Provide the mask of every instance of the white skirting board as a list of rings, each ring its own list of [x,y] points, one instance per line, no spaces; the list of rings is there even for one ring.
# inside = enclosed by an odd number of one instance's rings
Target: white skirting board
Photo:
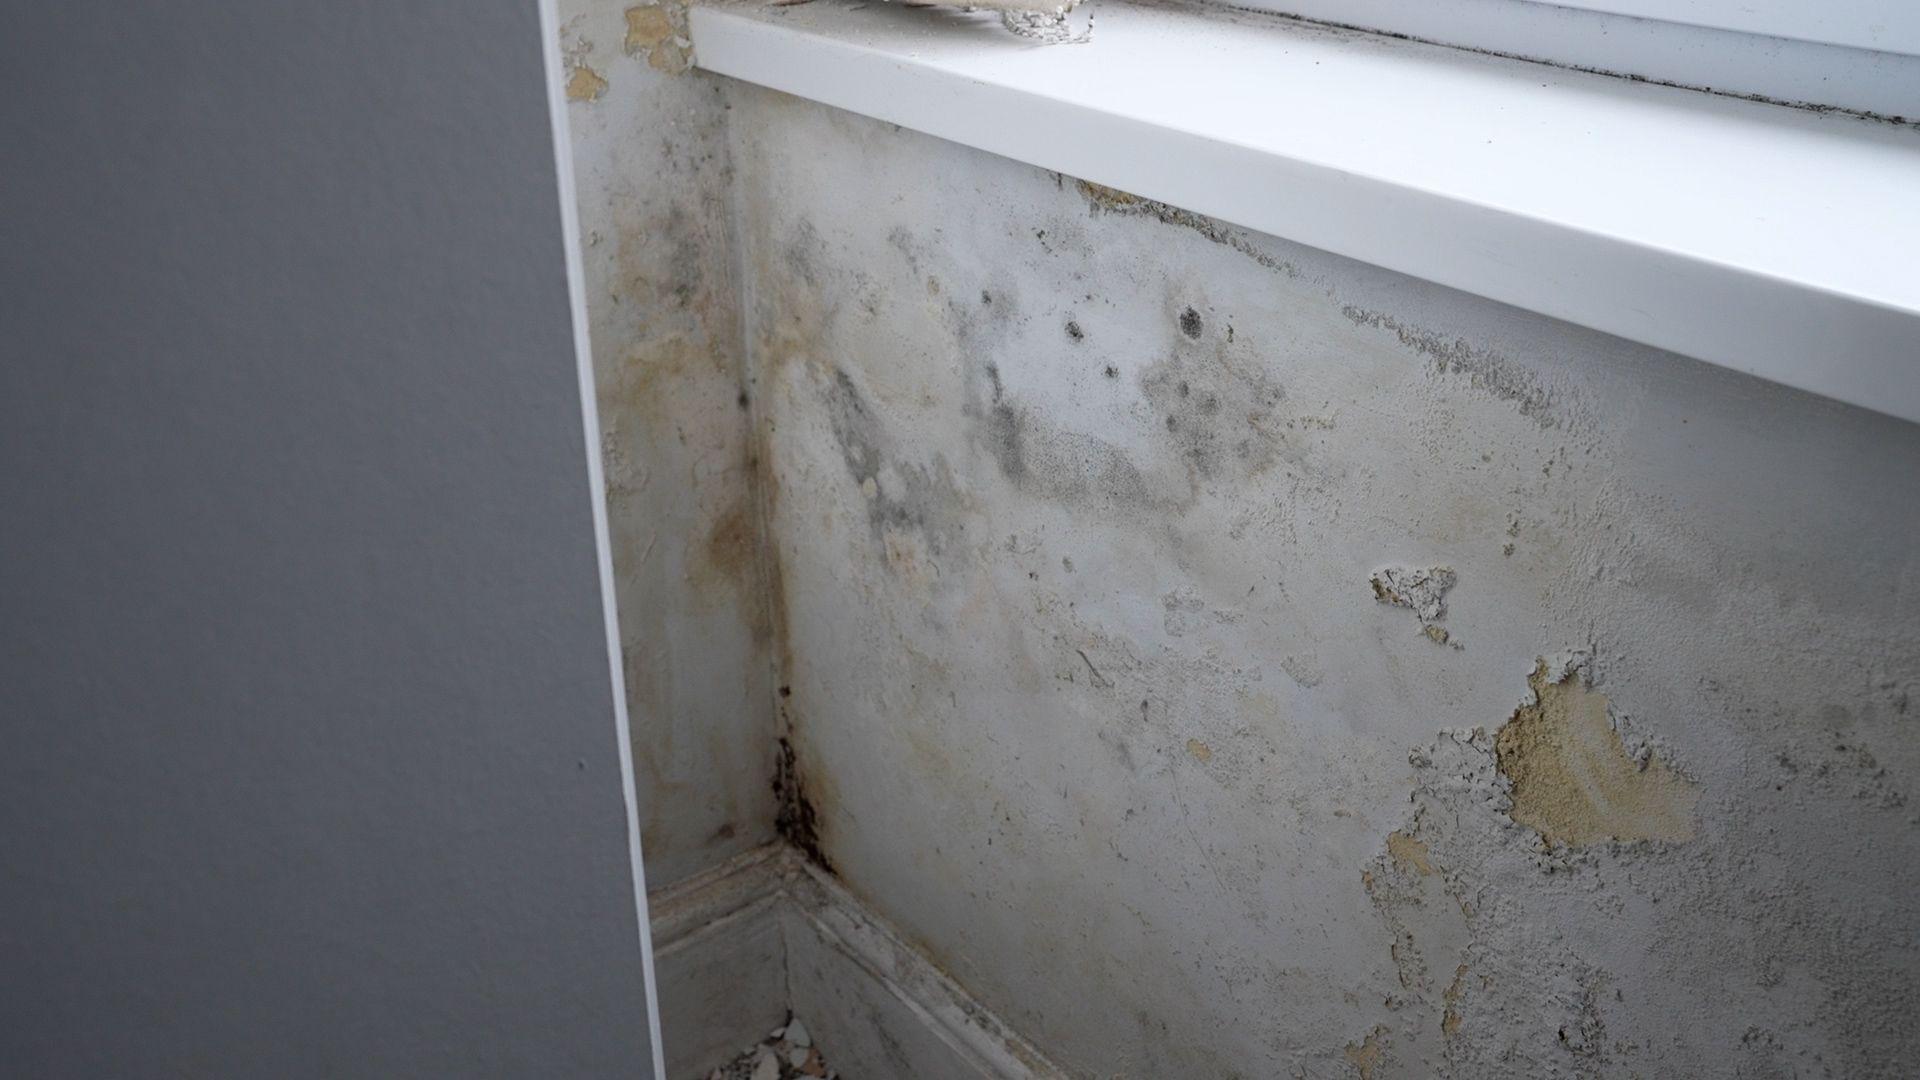
[[[701,875],[651,894],[650,908],[668,1080],[695,1080],[782,1025],[789,1009],[803,1021],[835,1070],[860,1080],[983,1080],[1042,1080],[1066,1075],[970,996],[834,880],[791,848],[775,845],[744,854]]]

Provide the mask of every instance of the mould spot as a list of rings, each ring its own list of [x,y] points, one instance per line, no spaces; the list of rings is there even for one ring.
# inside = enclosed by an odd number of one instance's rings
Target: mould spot
[[[1591,688],[1574,670],[1553,681],[1543,659],[1528,678],[1535,700],[1519,707],[1495,738],[1496,766],[1512,784],[1512,820],[1533,828],[1551,845],[1579,848],[1605,841],[1686,841],[1693,837],[1692,813],[1698,797],[1697,786],[1650,752],[1640,761],[1629,755],[1610,717],[1607,696]]]
[[[1260,362],[1224,354],[1211,357],[1175,355],[1151,366],[1140,375],[1140,387],[1148,402],[1163,415],[1165,428],[1191,472],[1200,479],[1245,478],[1263,473],[1287,447],[1281,429],[1285,421],[1277,413],[1286,398],[1285,390],[1272,380]]]
[[[779,754],[772,783],[777,808],[775,826],[780,836],[797,848],[820,867],[832,872],[832,864],[821,847],[819,815],[805,788],[798,765],[794,748],[789,737],[779,739]]]
[[[892,453],[893,441],[861,391],[845,371],[834,370],[832,382],[822,389],[829,421],[848,473],[861,491],[873,539],[886,555],[889,568],[930,581],[940,577],[939,561],[963,542],[965,525],[962,515],[964,500],[943,457],[936,456],[930,466],[897,459]],[[988,373],[997,382],[997,371]]]
[[[1060,428],[1023,407],[1007,395],[998,369],[989,364],[985,369],[991,392],[990,404],[970,406],[972,414],[983,417],[980,436],[1003,476],[1022,492],[1075,505],[1101,509],[1157,509],[1179,504],[1176,496],[1157,490],[1134,462],[1115,445],[1094,435]]]
[[[1085,337],[1085,332],[1077,321],[1069,320],[1066,324],[1065,329],[1067,336],[1074,341],[1082,341]]]
[[[1200,314],[1194,307],[1188,306],[1179,316],[1179,326],[1182,333],[1190,339],[1198,340],[1201,336],[1203,329],[1203,323]]]

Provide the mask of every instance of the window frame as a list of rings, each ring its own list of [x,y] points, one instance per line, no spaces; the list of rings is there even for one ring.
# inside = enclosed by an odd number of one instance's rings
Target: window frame
[[[1399,0],[1228,0],[1232,6],[1566,67],[1804,107],[1840,110],[1904,122],[1920,121],[1920,3],[1901,9],[1902,0],[1830,0],[1846,10],[1839,15],[1808,0],[1762,0],[1761,10],[1742,10],[1736,0],[1427,0],[1412,5]],[[1890,18],[1872,22],[1875,10],[1888,11]],[[1647,17],[1654,11],[1671,13],[1669,18]]]

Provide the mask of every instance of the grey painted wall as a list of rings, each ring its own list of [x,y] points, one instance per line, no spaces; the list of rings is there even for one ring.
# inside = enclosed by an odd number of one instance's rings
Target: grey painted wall
[[[1920,429],[790,98],[736,86],[730,118],[756,430],[765,443],[783,711],[810,840],[848,885],[1075,1075],[1106,1077],[1900,1076],[1912,1072],[1920,991],[1920,545]]]
[[[0,43],[0,199],[0,866],[0,1071],[22,1076],[637,1076],[651,1072],[643,967],[539,21],[531,1],[393,5],[32,5],[9,12]]]

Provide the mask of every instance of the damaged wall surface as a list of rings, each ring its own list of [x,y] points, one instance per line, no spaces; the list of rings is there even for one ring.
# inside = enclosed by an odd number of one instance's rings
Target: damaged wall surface
[[[786,780],[818,857],[970,990],[1077,1076],[1895,1076],[1920,1052],[1911,1004],[1920,998],[1920,708],[1920,429],[764,90],[729,85],[728,149],[705,127],[666,158],[640,116],[591,133],[628,186],[648,167],[698,161],[734,183],[750,408],[770,537],[766,582]],[[626,565],[629,585],[671,610],[703,610],[679,574],[749,482],[728,367],[677,385],[697,404],[686,439],[726,438],[697,453],[666,428],[622,426],[656,404],[636,388],[683,341],[733,360],[734,341],[658,282],[606,322],[609,427],[652,465],[654,500],[699,499],[648,525],[655,559]],[[596,223],[602,289],[623,257],[659,274],[677,206],[698,257],[723,229],[717,207],[631,192]],[[699,625],[728,642],[728,663],[751,653],[745,609],[724,606]]]
[[[759,528],[728,231],[728,166],[722,87],[716,80],[687,76],[683,9],[587,0],[562,0],[561,50],[565,62],[593,356],[598,384],[609,514],[647,873],[650,887],[666,885],[773,838],[775,752]]]

